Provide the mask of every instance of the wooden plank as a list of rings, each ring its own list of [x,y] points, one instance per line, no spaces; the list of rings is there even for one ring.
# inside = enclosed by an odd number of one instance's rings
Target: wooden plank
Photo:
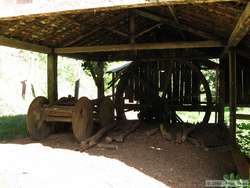
[[[45,108],[44,111],[47,115],[47,116],[60,117],[72,117],[72,113],[73,113],[74,106],[69,107],[71,108],[64,106],[53,106],[51,107]]]
[[[178,31],[180,34],[183,40],[186,40],[185,34],[183,32],[180,28],[181,28],[179,21],[177,17],[173,6],[169,5],[168,7],[169,11],[172,16],[174,21],[175,21],[177,28],[178,26]]]
[[[57,100],[58,99],[57,82],[57,55],[53,53],[49,53],[47,57],[47,82],[48,96],[49,102],[50,104],[54,104]]]
[[[115,33],[113,34],[117,34],[123,37],[127,38],[130,36],[128,34],[121,31],[117,30],[113,28],[108,27],[104,27],[103,29],[107,29],[105,30]]]
[[[134,11],[130,10],[132,11],[129,11],[129,31],[130,43],[133,44],[135,43],[135,31],[136,27],[135,29],[136,24],[135,15]]]
[[[58,117],[54,116],[47,116],[46,119],[47,122],[72,122],[72,118],[70,117],[60,117],[56,116]]]
[[[230,130],[232,138],[233,143],[237,142],[236,141],[235,139],[236,135],[236,111],[237,95],[236,90],[237,92],[236,79],[236,53],[235,49],[231,49],[229,53],[229,84],[229,98],[230,116]]]
[[[236,114],[236,119],[246,120],[250,120],[250,115],[248,114]]]
[[[102,28],[99,27],[87,33],[81,35],[77,37],[73,40],[71,40],[63,45],[63,47],[67,47],[75,44],[81,41],[95,33],[102,29]]]
[[[44,46],[30,43],[26,42],[11,38],[3,37],[5,36],[0,36],[0,45],[9,47],[21,49],[26,50],[32,51],[34,52],[45,53],[47,54],[52,52],[52,48],[51,48]]]
[[[223,57],[229,50],[232,47],[236,47],[240,42],[248,33],[250,29],[250,2],[248,2],[245,9],[241,15],[232,33],[231,34],[226,46],[221,56]]]
[[[111,45],[91,46],[74,47],[56,48],[54,53],[59,54],[63,54],[82,53],[105,52],[115,52],[124,51],[145,50],[150,50],[171,49],[175,49],[196,48],[206,48],[221,47],[225,46],[220,42],[218,41],[208,40],[206,41],[200,41],[180,42],[181,41],[175,42],[155,43],[150,43],[130,44]]]
[[[168,105],[168,109],[170,110],[179,111],[187,111],[202,112],[207,110],[207,106],[203,105],[189,105],[185,106],[179,105]],[[141,104],[125,104],[124,107],[124,109],[135,110],[133,109],[139,110]],[[217,111],[217,106],[213,105],[211,108],[212,112]]]
[[[135,39],[140,37],[149,32],[155,29],[155,28],[159,28],[162,24],[163,23],[159,23],[157,24],[156,24],[148,28],[143,31],[139,32],[141,33],[136,34]]]

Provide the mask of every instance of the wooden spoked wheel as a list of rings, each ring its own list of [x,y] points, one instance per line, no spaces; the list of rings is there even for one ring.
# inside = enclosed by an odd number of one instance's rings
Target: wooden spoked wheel
[[[44,97],[40,97],[42,96],[35,98],[30,105],[28,111],[26,121],[27,126],[27,130],[31,138],[35,140],[40,140],[45,138],[48,137],[51,132],[52,128],[52,127],[49,126],[44,117],[43,110],[44,112],[44,105],[50,103],[47,101],[49,100]]]
[[[84,140],[92,135],[93,127],[92,107],[92,104],[90,100],[86,97],[81,97],[77,102],[75,105],[72,115],[72,125],[73,133],[76,139],[80,142]]]
[[[135,77],[137,81],[138,79],[142,88],[140,92],[141,94],[138,101],[142,101],[143,97],[147,95],[147,91],[156,91],[152,88],[150,80],[146,80],[148,79],[143,77],[138,78],[136,74],[138,64],[135,63],[134,65],[132,64],[127,68],[125,72],[120,78],[120,80],[117,86],[117,90],[115,96],[115,104],[117,112],[117,118],[122,120],[125,115],[124,108],[125,104],[124,95],[125,91],[128,84],[128,81],[129,77]],[[208,124],[210,118],[212,105],[212,98],[211,93],[208,82],[207,81],[200,69],[195,64],[188,62],[181,62],[181,61],[178,63],[188,65],[186,66],[196,74],[199,79],[202,86],[203,86],[206,98],[206,103],[205,101],[203,105],[205,113],[202,120],[198,122],[197,123],[205,125]],[[161,96],[156,92],[152,92],[157,95],[152,97],[149,102],[151,106],[152,106],[159,103],[157,103],[153,101],[154,97],[157,102],[161,102],[163,100],[157,100],[160,99],[165,99],[165,98]],[[163,102],[165,110],[162,110],[163,113],[167,113],[169,105],[166,100],[166,102]],[[140,103],[141,106],[147,106],[147,103]],[[171,79],[170,75],[167,79]],[[170,72],[171,74],[174,72]]]
[[[99,116],[100,122],[102,127],[106,126],[112,123],[113,123],[114,119],[114,104],[110,98],[107,97],[103,99],[99,106]]]

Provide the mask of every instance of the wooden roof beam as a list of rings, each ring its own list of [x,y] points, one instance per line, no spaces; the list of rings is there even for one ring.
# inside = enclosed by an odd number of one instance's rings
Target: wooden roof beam
[[[196,48],[209,48],[220,47],[224,47],[224,46],[221,42],[217,41],[193,41],[191,42],[175,42],[155,43],[150,43],[130,44],[110,45],[92,46],[72,47],[59,48],[55,48],[55,53],[58,54],[64,54],[81,53],[85,53],[104,52],[118,52],[123,51],[144,50],[150,50],[171,49],[175,49]]]
[[[102,29],[99,27],[95,29],[94,29],[91,31],[81,35],[76,38],[72,40],[71,40],[63,45],[63,47],[66,47],[71,46],[83,40],[93,34],[94,34],[100,30]]]
[[[169,11],[173,18],[175,22],[177,27],[178,27],[178,30],[180,34],[184,41],[185,39],[186,41],[186,37],[182,30],[180,29],[180,25],[179,21],[177,17],[173,6],[169,5],[168,7]]]
[[[9,47],[16,48],[20,49],[27,50],[35,52],[43,53],[48,54],[52,52],[52,48],[50,48],[46,46],[39,45],[26,42],[15,39],[8,38],[4,36],[0,36],[0,45]]]
[[[103,27],[103,29],[107,29],[106,30],[118,35],[126,38],[129,38],[129,35],[128,34],[118,30],[114,29],[110,27]]]
[[[222,58],[228,52],[230,48],[235,47],[239,44],[242,39],[247,35],[250,29],[250,2],[248,2],[245,9],[241,15],[233,31],[230,36],[226,46],[221,56]]]
[[[136,34],[135,39],[136,39],[151,31],[155,29],[155,28],[159,28],[162,24],[163,25],[162,23],[158,23],[148,28],[143,31],[139,32],[141,33]]]
[[[141,16],[152,20],[158,22],[168,25],[177,29],[183,30],[191,33],[195,35],[197,35],[205,39],[210,39],[214,40],[215,37],[212,35],[202,31],[194,29],[194,28],[181,24],[177,24],[176,22],[171,20],[164,16],[149,12],[149,11],[142,10],[136,9],[135,12],[139,15]]]

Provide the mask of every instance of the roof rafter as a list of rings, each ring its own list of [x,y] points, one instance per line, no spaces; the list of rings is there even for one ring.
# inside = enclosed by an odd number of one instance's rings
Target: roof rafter
[[[186,41],[186,37],[182,30],[180,29],[180,25],[179,21],[177,17],[173,6],[169,5],[168,7],[169,11],[173,18],[175,22],[178,27],[178,30],[180,34],[184,41],[185,39]]]
[[[221,56],[223,57],[228,51],[231,47],[236,47],[240,42],[248,33],[250,29],[250,2],[248,2],[245,9],[241,15],[233,31],[230,36],[226,46]]]
[[[15,39],[8,38],[3,36],[0,36],[0,45],[9,47],[16,48],[20,49],[27,50],[35,52],[44,53],[48,54],[52,52],[52,48],[45,46],[34,44],[27,42],[22,41]]]
[[[148,11],[142,10],[137,9],[136,12],[139,15],[146,18],[153,20],[157,22],[163,23],[167,25],[169,25],[177,29],[183,30],[194,34],[199,36],[205,39],[214,39],[215,37],[210,34],[207,33],[199,30],[197,30],[193,28],[188,26],[175,23],[175,21],[173,21],[163,16],[152,13]]]

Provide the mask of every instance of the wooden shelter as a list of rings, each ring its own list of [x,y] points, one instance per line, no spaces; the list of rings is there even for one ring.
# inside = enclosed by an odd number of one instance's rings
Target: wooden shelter
[[[250,115],[236,114],[237,106],[250,106],[250,87],[248,83],[250,79],[250,68],[249,64],[250,58],[250,4],[248,0],[165,0],[154,1],[146,0],[132,2],[123,0],[120,4],[106,6],[107,1],[103,0],[103,4],[99,2],[98,6],[86,7],[80,7],[76,10],[71,10],[0,18],[0,45],[28,50],[48,54],[48,97],[51,104],[57,100],[57,55],[79,59],[95,61],[107,61],[128,60],[137,62],[144,61],[156,62],[161,61],[191,61],[211,63],[209,59],[216,58],[220,59],[218,71],[219,81],[219,100],[218,105],[219,123],[224,124],[224,107],[229,104],[230,110],[230,124],[233,143],[235,139],[236,119],[250,119]]]

